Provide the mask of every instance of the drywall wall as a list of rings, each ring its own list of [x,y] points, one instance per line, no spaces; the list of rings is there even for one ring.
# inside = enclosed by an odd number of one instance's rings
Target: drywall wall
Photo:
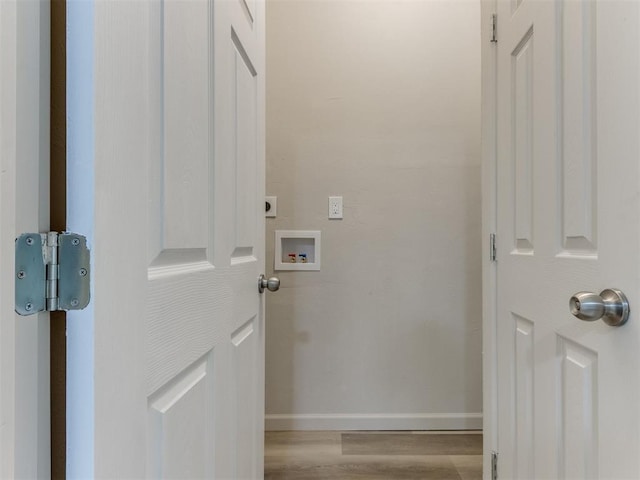
[[[481,348],[480,127],[480,1],[267,0],[267,195],[278,196],[278,216],[267,220],[267,271],[272,270],[275,229],[322,230],[322,269],[318,272],[278,272],[283,285],[278,293],[267,295],[267,339],[266,408],[268,429],[309,428],[375,428],[400,429],[477,428],[481,426],[482,393]],[[329,195],[344,196],[344,220],[327,219]]]

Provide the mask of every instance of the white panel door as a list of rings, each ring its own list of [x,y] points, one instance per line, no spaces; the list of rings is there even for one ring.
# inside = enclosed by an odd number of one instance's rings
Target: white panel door
[[[640,345],[639,244],[640,74],[640,3],[627,1],[515,0],[498,2],[497,85],[497,257],[498,428],[499,477],[514,479],[587,478],[640,479],[640,412],[639,367]],[[626,326],[608,327],[603,321],[585,322],[573,317],[569,310],[569,298],[578,291],[599,292],[606,288],[617,288],[628,294],[632,315]]]
[[[69,227],[89,234],[93,257],[92,302],[87,310],[69,314],[68,405],[68,471],[70,478],[191,478],[247,479],[263,477],[264,344],[263,305],[257,288],[264,265],[264,2],[237,0],[151,0],[131,2],[70,2],[68,6],[69,150]]]
[[[14,290],[16,274],[14,266],[14,240],[20,233],[49,231],[49,2],[3,0],[0,4],[0,263],[0,388],[0,478],[50,478],[49,341],[49,315],[45,313],[24,317],[14,314]]]

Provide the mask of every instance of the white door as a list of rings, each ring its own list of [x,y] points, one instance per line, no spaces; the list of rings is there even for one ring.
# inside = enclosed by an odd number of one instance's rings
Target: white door
[[[0,263],[0,380],[0,478],[50,478],[49,347],[49,315],[45,313],[24,317],[14,314],[14,293],[16,273],[14,266],[14,240],[20,233],[49,231],[49,2],[2,0],[0,4]]]
[[[258,292],[258,277],[264,267],[264,6],[261,0],[152,0],[116,2],[69,1],[67,15],[69,194],[68,228],[88,235],[92,254],[92,302],[86,310],[68,315],[68,474],[70,478],[190,478],[251,479],[263,476],[264,342],[263,303]]]
[[[639,202],[640,108],[640,3],[625,1],[559,1],[517,0],[497,2],[498,27],[497,60],[497,401],[499,479],[589,478],[640,479],[640,405],[639,401],[640,311],[639,277],[640,271]],[[618,288],[628,295],[632,314],[626,326],[612,327],[602,321],[586,322],[573,317],[569,310],[569,298],[578,291],[600,292],[607,288]]]

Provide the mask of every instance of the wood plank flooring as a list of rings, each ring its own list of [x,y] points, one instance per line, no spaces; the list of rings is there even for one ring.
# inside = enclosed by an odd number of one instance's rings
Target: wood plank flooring
[[[482,480],[482,432],[382,432],[295,431],[291,432],[265,432],[265,480],[349,480],[353,479],[418,480]]]

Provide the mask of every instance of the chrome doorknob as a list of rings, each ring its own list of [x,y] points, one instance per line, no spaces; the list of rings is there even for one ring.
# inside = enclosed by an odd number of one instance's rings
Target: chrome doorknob
[[[601,319],[609,326],[622,326],[628,319],[630,310],[628,301],[626,297],[620,290],[612,289],[605,289],[598,295],[591,292],[579,292],[573,295],[569,301],[569,305],[571,313],[578,318],[585,321],[595,321]]]
[[[259,277],[258,285],[259,293],[263,293],[265,289],[267,289],[272,292],[278,291],[280,286],[280,279],[274,276],[267,279],[265,275],[261,274]]]

